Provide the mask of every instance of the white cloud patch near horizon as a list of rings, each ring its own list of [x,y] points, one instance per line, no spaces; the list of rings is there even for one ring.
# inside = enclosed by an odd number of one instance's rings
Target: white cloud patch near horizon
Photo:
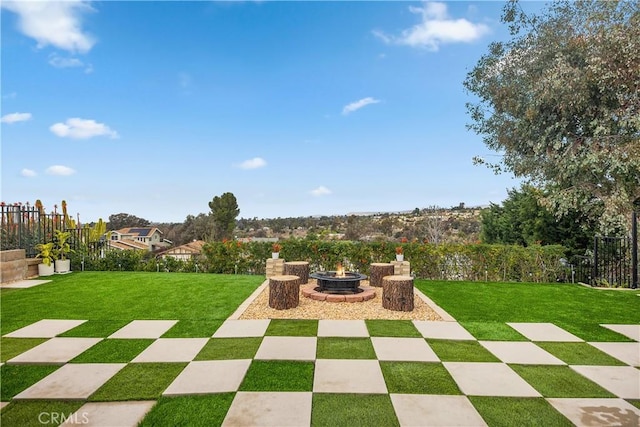
[[[326,187],[322,185],[311,191],[310,192],[313,196],[318,197],[332,194],[332,191]]]
[[[74,139],[86,139],[98,136],[107,136],[113,139],[119,138],[118,133],[105,124],[94,121],[96,120],[76,118],[68,118],[65,123],[56,123],[49,128],[51,132],[60,137],[68,137]]]
[[[480,23],[474,23],[462,18],[454,19],[449,16],[446,3],[436,2],[425,2],[423,7],[408,6],[411,13],[422,15],[422,22],[410,28],[403,30],[399,36],[389,35],[376,29],[372,33],[387,44],[396,44],[428,49],[437,52],[442,44],[455,43],[467,43],[475,41],[490,31],[487,25]]]
[[[83,67],[86,74],[93,72],[93,66],[90,64],[86,64],[81,60],[77,58],[73,57],[63,57],[55,53],[49,54],[49,64],[56,68],[66,68]]]
[[[37,175],[38,174],[34,171],[30,169],[25,168],[21,170],[21,176],[30,178],[31,177],[36,177]]]
[[[343,107],[342,114],[347,115],[364,107],[371,104],[375,104],[380,102],[380,100],[375,99],[371,97],[367,97],[351,103]]]
[[[61,165],[54,165],[49,167],[48,167],[45,172],[50,175],[59,176],[69,176],[75,174],[76,172],[75,170],[69,167]]]
[[[264,167],[268,164],[267,163],[263,158],[259,157],[257,157],[250,159],[246,160],[241,163],[236,165],[238,168],[246,170],[256,169]]]
[[[15,112],[17,113],[13,113],[7,114],[5,115],[0,118],[0,122],[10,124],[26,121],[30,120],[32,117],[31,113],[25,113]]]
[[[2,7],[18,15],[18,29],[25,35],[36,40],[38,48],[43,48],[50,45],[60,49],[72,52],[86,53],[92,48],[96,40],[82,29],[82,14],[95,11],[87,1],[68,1],[2,1]]]

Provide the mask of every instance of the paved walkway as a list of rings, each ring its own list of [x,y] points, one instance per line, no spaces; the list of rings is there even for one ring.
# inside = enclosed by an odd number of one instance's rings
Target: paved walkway
[[[222,425],[247,426],[307,426],[311,424],[314,395],[323,393],[382,395],[389,399],[399,423],[405,426],[481,426],[487,423],[469,397],[482,396],[545,398],[550,405],[576,425],[638,425],[640,411],[628,401],[640,398],[640,325],[601,325],[629,338],[635,342],[584,343],[582,339],[552,324],[544,323],[508,323],[527,339],[522,341],[478,341],[457,322],[412,321],[416,333],[401,337],[371,336],[364,321],[319,320],[315,336],[266,336],[270,320],[226,320],[211,338],[161,338],[178,321],[156,320],[135,320],[106,338],[58,337],[81,324],[84,320],[42,320],[4,336],[17,339],[42,338],[46,340],[7,361],[7,365],[30,364],[60,365],[53,372],[13,396],[11,402],[40,399],[89,399],[127,366],[142,363],[183,363],[185,368],[175,373],[173,380],[161,394],[167,396],[214,394],[231,392],[235,394]],[[308,389],[301,391],[239,391],[253,364],[301,361],[312,365],[312,380]],[[88,402],[77,411],[83,416],[72,418],[85,425],[136,426],[154,407],[156,400],[116,402]],[[583,397],[578,389],[573,397],[548,397],[535,376],[522,375],[519,366],[542,370],[560,366],[564,373],[597,384],[608,397]],[[106,340],[148,339],[148,345],[124,363],[73,363],[73,359]],[[407,392],[391,374],[393,367],[409,369],[419,367],[443,373],[441,381],[450,382],[454,391],[440,392],[441,384],[429,383],[428,378]],[[596,365],[566,363],[562,354],[553,354],[542,347],[549,343],[562,343],[610,356],[611,363]],[[229,344],[234,355],[227,360],[205,356]],[[457,345],[467,348],[461,359],[450,354]],[[477,361],[470,348],[487,355],[492,361]],[[356,344],[348,356],[335,346]],[[3,412],[11,410],[10,402],[2,402]],[[373,348],[373,352],[359,354],[358,349]]]

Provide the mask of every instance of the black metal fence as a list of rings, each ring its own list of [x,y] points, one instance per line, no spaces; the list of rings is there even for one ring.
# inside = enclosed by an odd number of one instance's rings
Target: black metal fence
[[[626,237],[614,237],[596,236],[594,240],[592,284],[601,286],[620,287],[631,287],[632,277],[632,240]]]

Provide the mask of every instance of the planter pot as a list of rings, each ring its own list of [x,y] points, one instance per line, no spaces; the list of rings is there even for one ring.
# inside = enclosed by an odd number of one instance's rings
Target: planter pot
[[[272,258],[274,259],[278,259],[279,257],[279,252],[272,252]]]
[[[67,260],[56,260],[55,263],[55,269],[56,273],[61,274],[70,272],[70,260],[66,259]]]
[[[42,264],[38,264],[38,275],[43,277],[46,276],[50,276],[54,274],[54,265],[53,263],[48,266],[46,264],[40,263]]]
[[[396,260],[400,262],[404,261],[404,255],[402,254],[396,254]]]

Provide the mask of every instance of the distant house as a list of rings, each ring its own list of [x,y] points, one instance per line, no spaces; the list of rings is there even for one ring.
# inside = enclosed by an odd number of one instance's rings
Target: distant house
[[[201,240],[195,240],[186,244],[165,250],[158,254],[158,256],[163,257],[172,257],[178,260],[187,261],[194,257],[199,256],[202,252],[202,248],[205,242]]]
[[[157,227],[130,227],[110,232],[110,246],[115,249],[128,250],[136,249],[140,250],[157,251],[170,245],[171,244],[162,238],[162,233]]]

